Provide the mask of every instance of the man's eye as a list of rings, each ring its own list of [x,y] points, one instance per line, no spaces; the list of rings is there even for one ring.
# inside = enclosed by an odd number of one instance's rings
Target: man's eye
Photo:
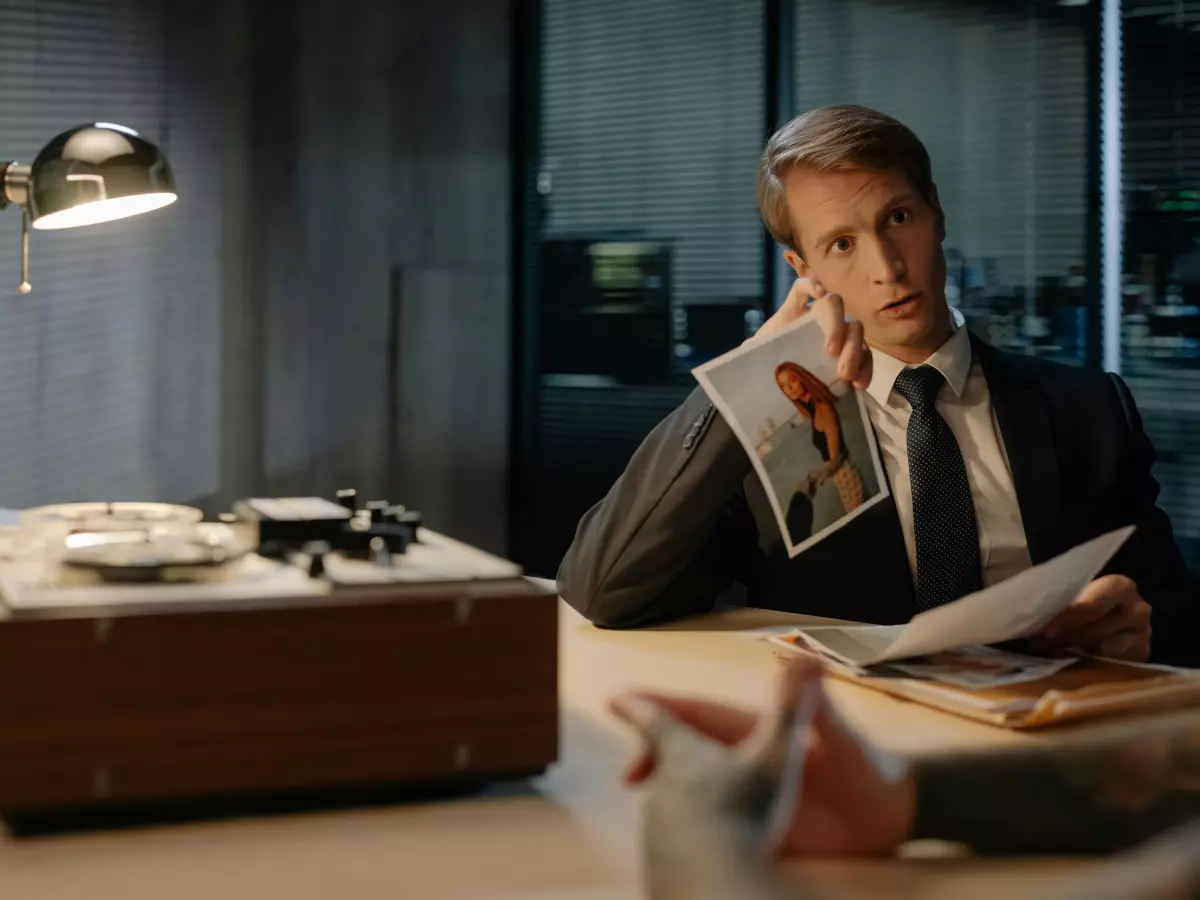
[[[845,253],[851,248],[851,241],[847,238],[839,238],[832,242],[831,247],[831,251],[838,253]]]
[[[906,210],[901,209],[899,210],[895,210],[891,215],[891,220],[893,224],[902,224],[910,218],[911,214]]]

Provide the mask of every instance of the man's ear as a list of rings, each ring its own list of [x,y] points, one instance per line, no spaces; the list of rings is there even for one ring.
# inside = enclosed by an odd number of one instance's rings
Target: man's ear
[[[809,276],[809,268],[806,262],[793,250],[787,248],[784,252],[784,258],[788,265],[796,272],[797,276],[803,278]]]

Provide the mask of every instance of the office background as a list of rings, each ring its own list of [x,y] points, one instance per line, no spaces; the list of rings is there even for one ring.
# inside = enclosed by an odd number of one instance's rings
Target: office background
[[[0,151],[25,161],[50,135],[87,119],[123,122],[160,144],[174,164],[182,200],[165,212],[76,232],[33,235],[33,295],[17,294],[18,215],[0,216],[0,376],[0,507],[96,498],[168,499],[219,511],[239,496],[330,492],[347,484],[422,509],[433,526],[552,574],[582,512],[603,495],[645,433],[692,389],[691,366],[740,342],[770,311],[788,282],[753,208],[753,168],[768,133],[796,112],[825,102],[864,102],[901,117],[928,143],[948,218],[949,292],[975,328],[997,345],[1078,365],[1102,366],[1110,336],[1160,454],[1156,472],[1190,563],[1200,565],[1200,144],[1200,0],[1122,0],[1119,44],[1104,39],[1104,0],[452,0],[376,0],[0,0],[7,43],[0,61]],[[1103,176],[1112,171],[1126,211],[1120,234],[1105,234]],[[1120,245],[1119,286],[1102,280],[1106,237]],[[1104,121],[1116,123],[1122,148],[1116,164],[1101,151]],[[1121,107],[1104,107],[1104,80],[1120,85]],[[1104,292],[1118,298],[1116,319],[1104,320]]]
[[[521,326],[517,491],[527,504],[514,518],[517,553],[548,572],[568,545],[574,521],[619,474],[641,437],[692,388],[689,367],[740,342],[777,303],[789,281],[755,217],[752,168],[773,127],[810,107],[843,101],[870,105],[905,120],[927,143],[947,218],[948,294],[977,332],[1000,347],[1076,365],[1104,365],[1106,327],[1119,330],[1118,366],[1132,386],[1159,454],[1156,474],[1189,562],[1200,566],[1200,403],[1196,399],[1200,298],[1200,0],[1124,0],[1113,7],[1122,41],[1106,40],[1102,0],[796,0],[686,3],[670,0],[585,5],[567,0],[543,0],[528,39],[539,47],[525,87],[536,100],[537,115],[525,123],[530,154],[525,172]],[[1104,315],[1103,125],[1107,114],[1120,132],[1122,156],[1109,162],[1125,212],[1110,325]],[[1121,90],[1122,104],[1105,110],[1104,79]]]

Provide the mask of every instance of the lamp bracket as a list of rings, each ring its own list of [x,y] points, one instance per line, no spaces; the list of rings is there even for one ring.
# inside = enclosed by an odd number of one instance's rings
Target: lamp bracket
[[[0,182],[4,188],[0,192],[0,210],[11,203],[24,207],[29,203],[29,189],[31,170],[30,166],[20,164],[14,161],[0,162]]]
[[[0,210],[11,204],[16,204],[21,208],[22,224],[20,257],[21,279],[18,291],[27,295],[32,289],[28,279],[29,255],[29,232],[30,222],[29,201],[30,167],[18,164],[14,161],[0,162]]]

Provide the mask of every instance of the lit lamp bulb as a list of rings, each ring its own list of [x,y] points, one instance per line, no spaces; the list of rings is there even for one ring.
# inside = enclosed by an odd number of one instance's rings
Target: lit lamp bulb
[[[13,202],[22,208],[21,294],[32,290],[28,278],[28,232],[30,225],[37,230],[56,230],[95,224],[133,216],[166,206],[177,200],[173,176],[165,156],[153,144],[140,137],[134,130],[116,124],[100,122],[83,125],[58,135],[46,145],[30,166],[0,162],[0,209]]]

